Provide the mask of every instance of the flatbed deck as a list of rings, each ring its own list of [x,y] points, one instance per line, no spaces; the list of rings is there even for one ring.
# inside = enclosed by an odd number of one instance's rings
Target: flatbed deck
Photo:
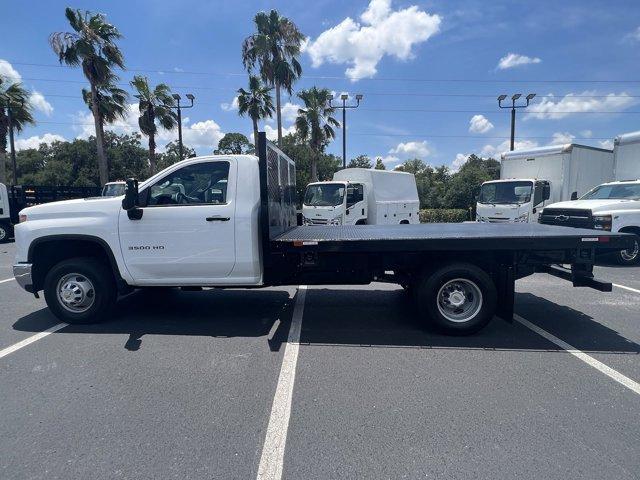
[[[401,250],[517,250],[521,249],[542,250],[583,247],[587,246],[602,249],[618,249],[630,247],[631,237],[623,234],[583,229],[537,224],[491,224],[471,222],[467,223],[445,223],[397,225],[327,226],[297,226],[272,239],[274,248],[290,245],[301,247],[307,246],[322,250]]]

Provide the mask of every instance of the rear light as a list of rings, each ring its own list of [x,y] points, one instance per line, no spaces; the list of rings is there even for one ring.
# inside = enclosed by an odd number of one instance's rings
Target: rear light
[[[19,223],[23,223],[27,221],[27,215],[21,214],[19,216]]]

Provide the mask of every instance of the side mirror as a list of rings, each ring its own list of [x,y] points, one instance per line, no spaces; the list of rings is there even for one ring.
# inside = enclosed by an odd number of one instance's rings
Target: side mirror
[[[545,201],[550,199],[550,183],[549,185],[548,183],[544,185],[543,196],[543,198]]]
[[[125,194],[122,203],[122,208],[127,211],[128,217],[132,220],[139,220],[142,216],[143,210],[139,208],[139,201],[138,180],[131,178],[126,180]]]
[[[573,201],[578,199],[578,195],[577,191],[574,191],[571,195],[570,200]]]

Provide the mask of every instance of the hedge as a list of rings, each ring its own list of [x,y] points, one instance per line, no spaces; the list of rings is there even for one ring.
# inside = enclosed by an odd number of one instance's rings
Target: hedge
[[[419,213],[420,223],[457,223],[470,220],[468,211],[464,209],[422,209]]]

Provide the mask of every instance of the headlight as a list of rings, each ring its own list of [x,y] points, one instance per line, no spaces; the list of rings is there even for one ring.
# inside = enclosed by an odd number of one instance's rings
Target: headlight
[[[305,225],[310,225],[311,223],[309,219],[304,216],[302,218],[302,224]]]
[[[341,217],[342,216],[338,216],[334,218],[328,223],[331,225],[338,225],[342,224]]]
[[[594,229],[611,231],[612,225],[612,215],[595,215],[591,218],[593,218],[594,225]]]
[[[513,222],[520,223],[527,223],[529,219],[529,213],[526,213],[522,214],[513,220],[515,221]]]

